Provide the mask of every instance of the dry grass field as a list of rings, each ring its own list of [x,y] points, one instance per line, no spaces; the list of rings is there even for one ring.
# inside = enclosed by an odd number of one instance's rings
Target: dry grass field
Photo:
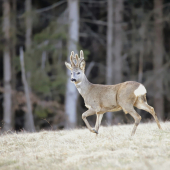
[[[23,169],[35,170],[41,169],[54,170],[76,170],[78,169],[83,170],[87,169],[88,170],[128,170],[168,170],[170,169],[170,121],[165,123],[161,123],[163,130],[159,130],[156,125],[156,123],[142,124],[139,125],[135,136],[131,138],[130,135],[133,125],[123,125],[107,127],[101,127],[99,131],[99,135],[97,136],[86,129],[81,129],[66,131],[67,130],[59,131],[44,131],[37,133],[20,133],[18,134],[10,132],[0,136],[0,170],[16,169],[25,170]]]

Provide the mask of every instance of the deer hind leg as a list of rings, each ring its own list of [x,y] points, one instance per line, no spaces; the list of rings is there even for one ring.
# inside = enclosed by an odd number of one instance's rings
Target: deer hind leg
[[[135,122],[131,135],[132,137],[135,133],[138,125],[139,125],[141,118],[141,116],[137,113],[133,107],[134,106],[127,107],[126,105],[126,108],[121,107],[124,108],[122,109],[127,111],[125,112],[127,112],[134,118]]]
[[[86,125],[88,129],[92,132],[97,134],[97,131],[91,127],[86,118],[87,117],[95,114],[97,113],[93,110],[90,109],[88,110],[82,114],[82,118]]]
[[[97,114],[97,117],[95,127],[96,132],[98,133],[99,128],[101,123],[102,117],[103,119],[103,114]]]
[[[154,118],[156,122],[159,129],[162,129],[160,125],[159,121],[153,107],[149,106],[147,103],[147,101],[141,99],[143,98],[139,97],[138,98],[138,99],[136,103],[135,102],[135,106],[139,109],[145,110],[146,111],[150,113]]]

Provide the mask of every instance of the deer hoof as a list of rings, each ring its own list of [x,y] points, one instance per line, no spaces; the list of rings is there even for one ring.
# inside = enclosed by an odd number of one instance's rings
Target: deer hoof
[[[92,129],[91,132],[98,134],[98,132],[94,129]]]

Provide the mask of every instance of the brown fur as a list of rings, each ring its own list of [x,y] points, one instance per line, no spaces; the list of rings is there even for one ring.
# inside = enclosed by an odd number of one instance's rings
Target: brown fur
[[[74,82],[79,92],[82,96],[84,98],[85,104],[88,109],[87,111],[83,113],[82,118],[87,126],[91,132],[98,133],[98,130],[104,113],[107,112],[112,112],[122,110],[127,114],[128,113],[134,118],[135,122],[135,123],[134,127],[132,131],[132,135],[134,135],[137,127],[141,119],[141,116],[134,110],[134,106],[140,109],[147,111],[152,114],[157,123],[158,127],[161,128],[157,117],[155,112],[153,108],[147,104],[146,95],[146,93],[142,95],[136,96],[134,92],[141,84],[137,82],[133,81],[129,81],[122,83],[114,85],[109,85],[93,84],[88,81],[84,73],[85,68],[85,64],[83,52],[82,51],[80,52],[81,56],[76,62],[80,62],[79,66],[71,65],[70,67],[69,63],[65,63],[68,69],[72,70],[72,78],[76,79],[76,82]],[[93,115],[96,114],[97,116],[96,124],[94,129],[90,126],[86,118],[88,116]],[[80,75],[76,75],[79,71]],[[83,64],[80,63],[83,61]]]

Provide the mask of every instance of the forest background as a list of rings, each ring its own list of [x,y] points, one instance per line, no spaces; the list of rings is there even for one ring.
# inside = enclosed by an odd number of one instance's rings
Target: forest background
[[[84,101],[70,81],[70,73],[65,67],[64,62],[69,60],[70,52],[74,51],[79,54],[80,49],[84,51],[86,63],[86,74],[90,82],[98,84],[114,84],[131,80],[140,82],[146,86],[148,103],[154,107],[160,120],[164,121],[168,121],[170,117],[170,29],[170,0],[66,0],[1,0],[0,3],[0,102],[0,127],[5,131],[10,130],[23,131],[21,130],[34,131],[38,131],[42,129],[54,130],[58,129],[79,127],[84,126],[81,116],[83,112],[88,109],[84,105]],[[132,123],[133,119],[130,115],[126,115],[122,112],[106,113],[102,125],[115,125],[119,124]],[[148,112],[138,110],[141,116],[143,122],[151,121],[152,117]],[[94,124],[96,117],[92,116],[89,118],[90,124]]]

